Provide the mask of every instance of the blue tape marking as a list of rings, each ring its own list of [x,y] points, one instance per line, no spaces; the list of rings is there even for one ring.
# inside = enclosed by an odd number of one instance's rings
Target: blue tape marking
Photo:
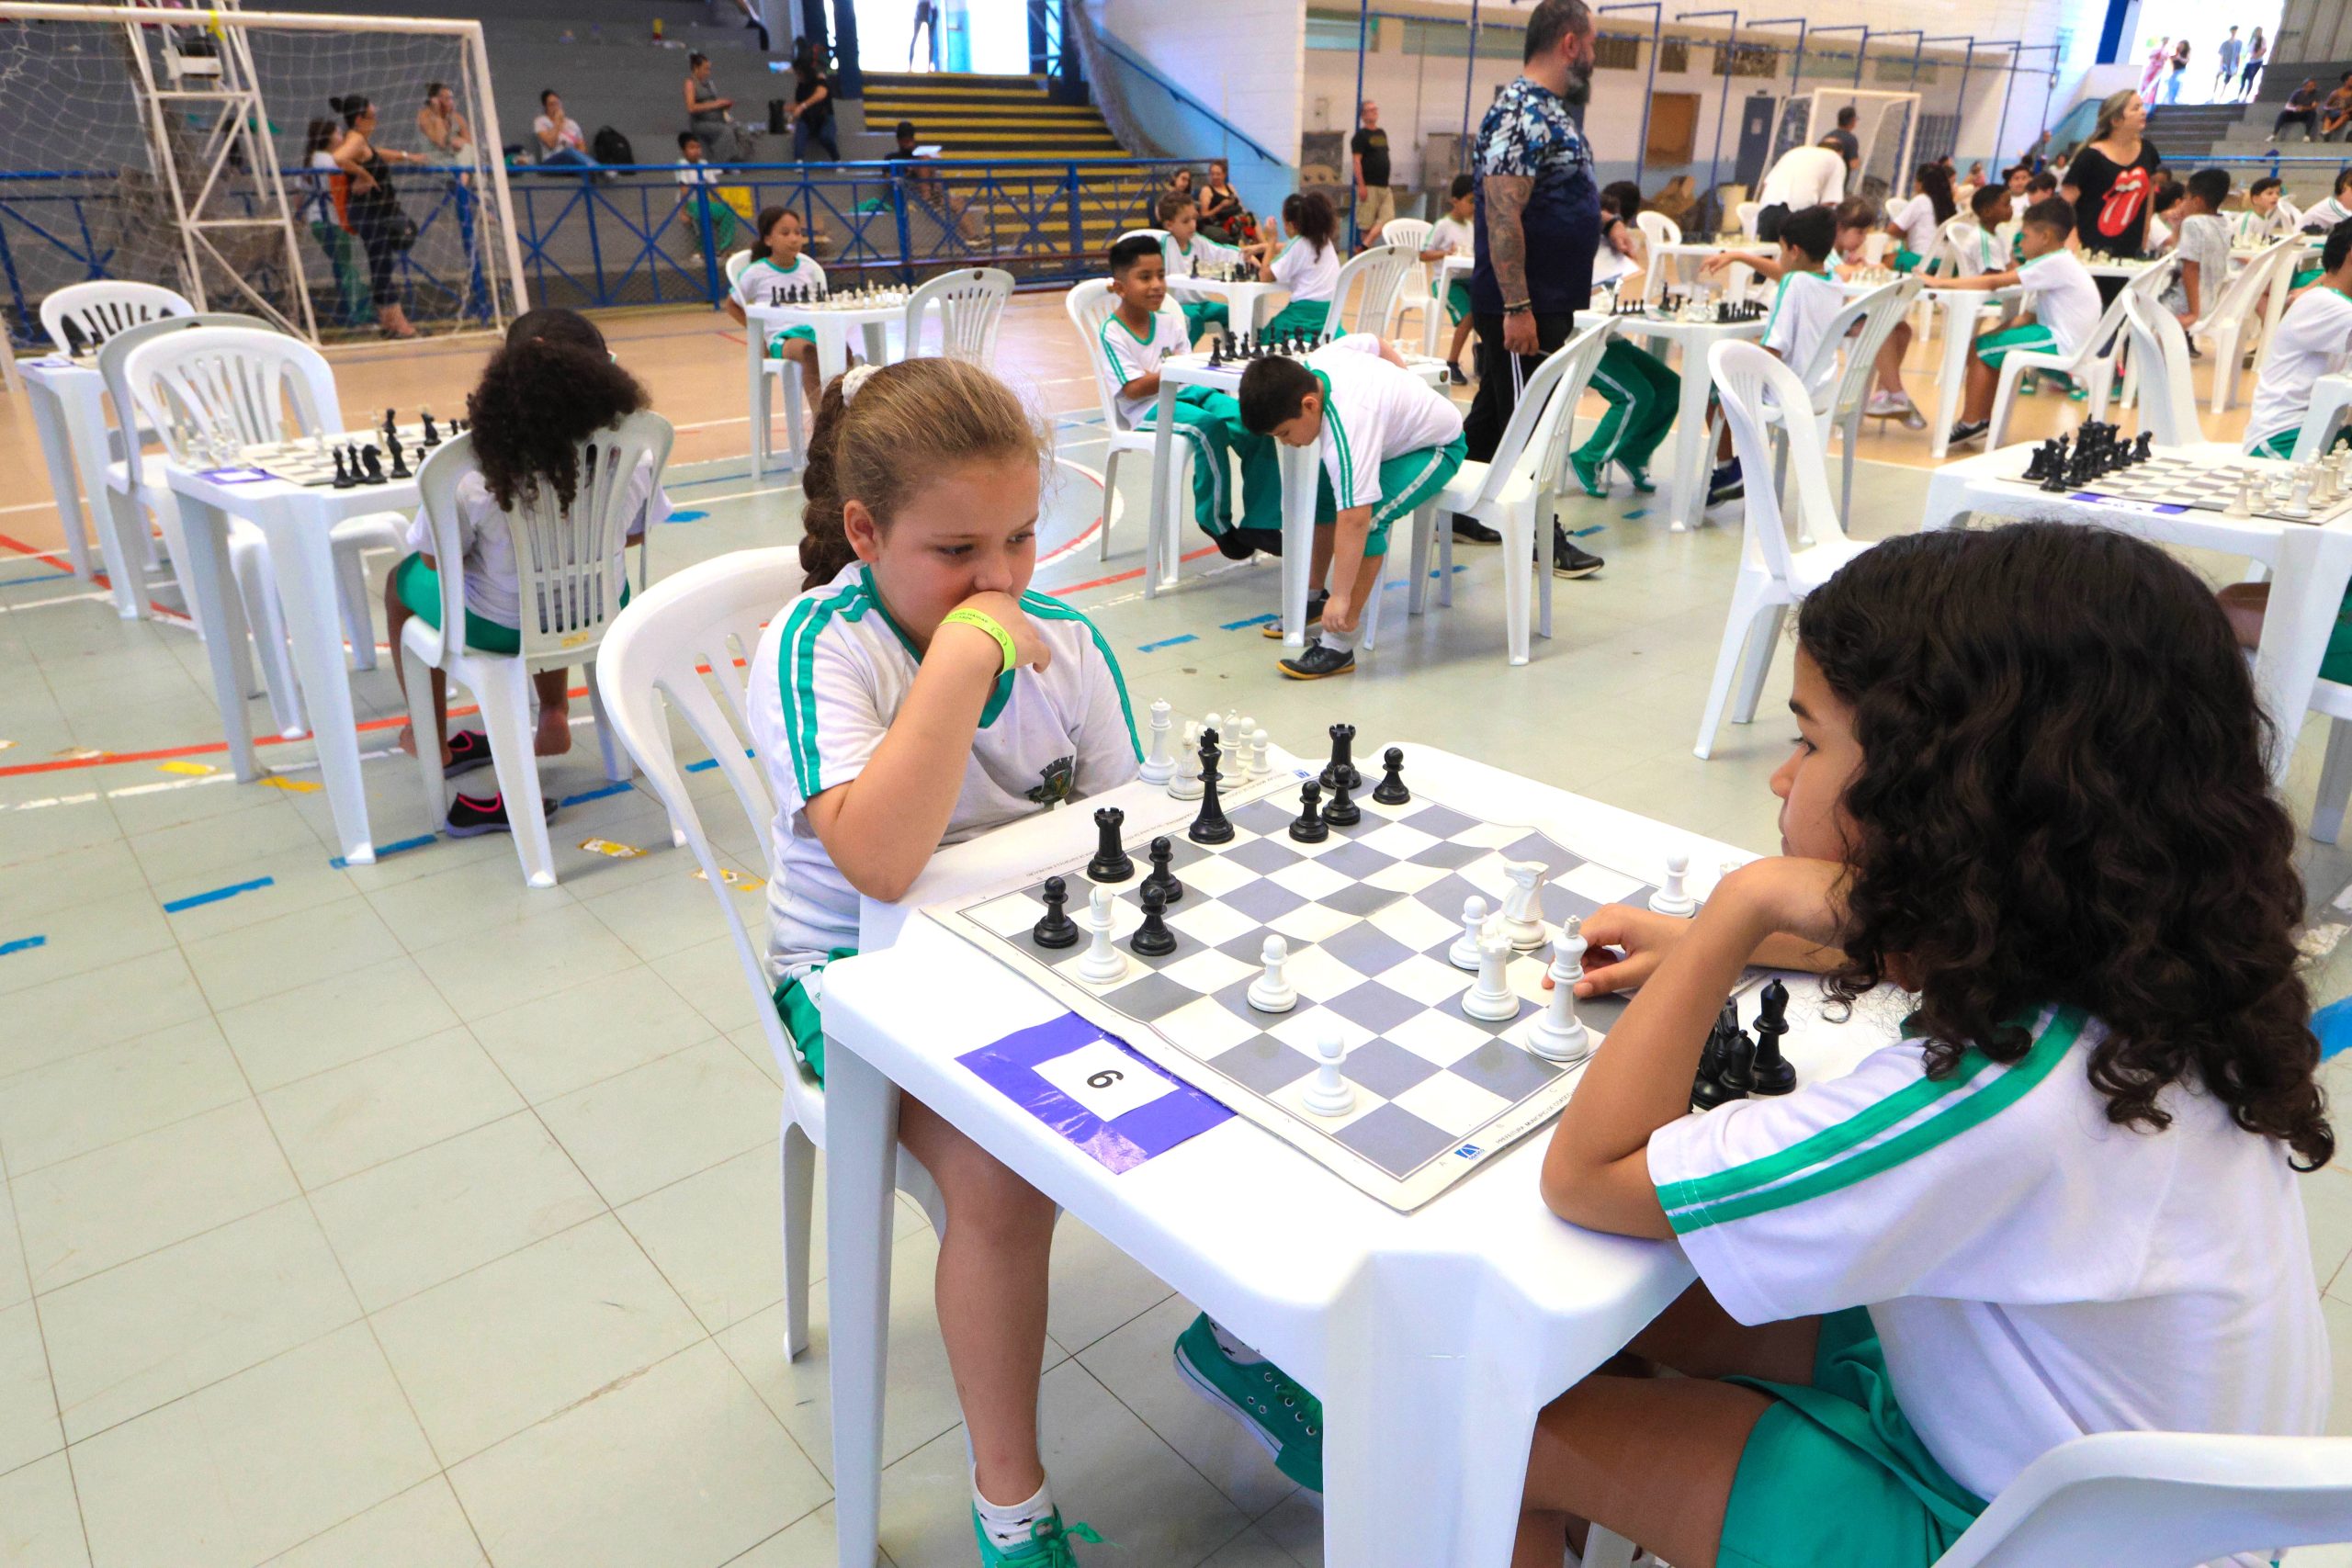
[[[1277,614],[1268,613],[1220,625],[1220,628],[1227,631],[1257,626],[1277,621],[1280,617]]]
[[[164,913],[173,914],[201,906],[223,900],[248,892],[274,886],[274,877],[264,877],[219,888],[164,903],[162,908]]]
[[[48,939],[44,936],[35,936],[0,942],[0,956],[44,946]]]
[[[565,807],[628,792],[634,788],[629,782],[617,782],[597,788],[561,797],[558,802],[559,807]]]
[[[1645,507],[1633,510],[1623,513],[1623,518],[1627,520],[1637,520],[1646,515],[1647,509]]]
[[[60,571],[0,581],[0,588],[7,588],[20,585],[58,581],[73,578],[75,574],[71,571]]]
[[[1175,637],[1148,643],[1138,645],[1138,651],[1148,652],[1198,640],[1194,634],[1182,634]]]
[[[1461,574],[1468,570],[1468,567],[1464,564],[1456,564],[1451,570],[1453,574]],[[1432,579],[1436,579],[1443,575],[1444,569],[1439,568],[1433,568],[1428,575]]]
[[[731,482],[750,478],[749,468],[727,475],[676,481],[665,481],[663,488],[669,490],[686,488],[722,482]]]
[[[706,519],[709,514],[706,510],[673,510],[664,521],[671,524],[684,524]]]
[[[377,847],[376,853],[379,862],[392,855],[425,847],[436,841],[438,835],[431,833]],[[344,856],[331,857],[330,865],[335,869],[348,869],[349,863]]]
[[[1578,537],[1586,537],[1605,531],[1605,525],[1596,525],[1570,531],[1572,536]]]
[[[2312,1027],[2320,1043],[2323,1061],[2352,1047],[2352,998],[2346,998],[2319,1010],[2312,1018]]]
[[[718,764],[717,758],[710,758],[686,764],[684,771],[690,773],[698,773],[715,769]]]

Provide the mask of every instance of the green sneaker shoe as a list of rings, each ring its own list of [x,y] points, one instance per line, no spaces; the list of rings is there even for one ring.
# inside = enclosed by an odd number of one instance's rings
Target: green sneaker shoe
[[[1319,1494],[1322,1489],[1321,1403],[1270,1362],[1238,1365],[1225,1354],[1205,1314],[1199,1315],[1181,1336],[1173,1348],[1177,1371],[1207,1399],[1233,1414],[1272,1456],[1279,1471],[1295,1483]]]
[[[1626,475],[1634,490],[1638,493],[1646,494],[1656,493],[1657,488],[1645,468],[1621,460],[1616,464],[1620,470]]]
[[[1589,462],[1575,453],[1570,453],[1570,463],[1577,479],[1588,495],[1596,498],[1605,498],[1609,493],[1610,487],[1606,476],[1606,462]]]
[[[971,1515],[982,1568],[1078,1568],[1077,1560],[1069,1543],[1073,1540],[1101,1544],[1102,1538],[1086,1523],[1064,1526],[1057,1509],[1048,1517],[1033,1524],[1031,1539],[1008,1551],[994,1545],[983,1525],[975,1505]]]

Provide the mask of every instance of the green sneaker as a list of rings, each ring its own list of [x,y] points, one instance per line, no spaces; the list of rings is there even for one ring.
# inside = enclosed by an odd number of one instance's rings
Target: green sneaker
[[[1570,461],[1575,476],[1588,495],[1596,498],[1605,498],[1609,493],[1610,487],[1606,476],[1606,463],[1602,461],[1589,461],[1580,456],[1571,452]]]
[[[1626,476],[1635,492],[1645,494],[1656,493],[1657,487],[1651,479],[1646,468],[1619,459],[1617,466]]]
[[[1010,1550],[999,1548],[989,1538],[975,1505],[971,1515],[982,1568],[1079,1568],[1069,1542],[1074,1540],[1101,1544],[1102,1538],[1086,1523],[1064,1526],[1057,1510],[1033,1524],[1031,1539]]]
[[[1238,1365],[1220,1348],[1208,1317],[1203,1314],[1181,1335],[1173,1348],[1177,1371],[1208,1400],[1233,1414],[1272,1456],[1279,1471],[1295,1483],[1319,1494],[1322,1490],[1321,1403],[1270,1362]]]

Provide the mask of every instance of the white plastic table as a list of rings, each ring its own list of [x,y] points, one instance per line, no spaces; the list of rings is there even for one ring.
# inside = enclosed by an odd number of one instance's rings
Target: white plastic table
[[[1223,300],[1227,306],[1231,329],[1236,332],[1255,332],[1268,313],[1261,307],[1270,295],[1288,294],[1283,285],[1250,278],[1229,282],[1185,276],[1168,278],[1169,290],[1182,300]]]
[[[1440,323],[1444,318],[1449,288],[1457,279],[1466,281],[1475,269],[1475,256],[1450,254],[1440,259],[1431,276],[1430,298],[1421,303],[1424,324],[1422,354],[1426,358],[1437,355]]]
[[[74,575],[87,581],[95,577],[82,509],[86,501],[118,615],[126,619],[140,617],[147,609],[145,538],[134,507],[116,507],[107,481],[110,453],[104,381],[94,362],[52,355],[18,362]]]
[[[889,362],[888,325],[904,321],[905,300],[854,309],[799,304],[746,305],[747,408],[752,412],[751,437],[752,478],[756,484],[774,457],[770,420],[759,418],[768,339],[791,326],[808,326],[815,335],[820,384],[847,370],[852,330],[861,331],[866,364],[880,365]],[[800,432],[796,427],[786,432],[793,467],[799,467]]]
[[[1641,335],[1673,343],[1680,347],[1679,403],[1665,495],[1672,533],[1699,526],[1703,518],[1709,460],[1706,410],[1711,383],[1706,353],[1717,341],[1761,339],[1769,318],[1729,323],[1680,321],[1656,314],[1619,317],[1590,310],[1577,312],[1574,325],[1579,330],[1598,320],[1610,320],[1620,335]]]
[[[1922,520],[1926,529],[1957,525],[1967,513],[2086,523],[2116,529],[2153,541],[2211,549],[2259,560],[2270,567],[2272,586],[2255,663],[2255,684],[2277,728],[2278,739],[2270,761],[2274,781],[2283,785],[2338,610],[2352,579],[2352,507],[2324,523],[2294,523],[2259,517],[2230,519],[2216,512],[2159,507],[2153,503],[2098,496],[2090,491],[2052,493],[2018,479],[2039,443],[2028,441],[1945,465],[1931,472]],[[2237,456],[2210,444],[2198,447],[2154,448],[2156,454],[2188,457],[2286,472],[2292,463]]]
[[[1649,246],[1651,263],[1644,280],[1644,300],[1654,303],[1661,297],[1668,281],[1669,263],[1679,259],[1704,260],[1729,252],[1736,256],[1771,248],[1753,242],[1732,243],[1689,240]],[[1743,262],[1737,265],[1725,281],[1726,297],[1734,299],[1743,298],[1748,287],[1758,275]],[[1672,280],[1679,287],[1691,287],[1693,279],[1677,277]]]
[[[180,568],[189,610],[204,638],[217,706],[237,780],[249,783],[262,774],[245,717],[245,695],[252,688],[248,649],[229,564],[226,537],[230,515],[249,519],[264,535],[343,860],[353,864],[375,862],[345,659],[331,537],[333,525],[351,516],[415,509],[420,494],[413,477],[338,491],[271,479],[247,483],[223,481],[159,456],[152,459],[178,501],[187,559]]]
[[[861,938],[868,951],[827,969],[827,1272],[838,1563],[868,1568],[876,1561],[882,1404],[888,1327],[889,1223],[899,1091],[916,1097],[1317,1394],[1325,1409],[1324,1562],[1353,1568],[1500,1568],[1509,1559],[1532,1426],[1539,1409],[1620,1348],[1692,1280],[1677,1246],[1584,1232],[1552,1216],[1537,1190],[1547,1131],[1541,1129],[1413,1214],[1396,1213],[1238,1116],[1119,1176],[1096,1164],[960,1065],[957,1056],[1063,1012],[1040,991],[973,946],[906,910],[996,884],[1092,844],[1089,811],[1044,813],[936,855],[902,906],[865,906]],[[1433,748],[1408,744],[1407,783],[1440,800],[1474,803],[1493,820],[1543,826],[1563,842],[1629,865],[1658,865],[1677,849],[1692,853],[1694,887],[1713,888],[1720,863],[1748,859],[1743,852]],[[1892,1034],[1867,1017],[1837,1026],[1800,1004],[1786,1049],[1806,1080],[1847,1070]],[[1138,783],[1101,797],[1126,810],[1129,835],[1182,825],[1197,808]]]

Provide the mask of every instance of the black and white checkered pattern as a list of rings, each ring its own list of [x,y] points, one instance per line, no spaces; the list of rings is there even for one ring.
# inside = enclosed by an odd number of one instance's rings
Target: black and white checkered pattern
[[[372,431],[356,431],[332,437],[305,437],[295,441],[253,445],[241,449],[240,459],[247,466],[260,469],[279,479],[309,487],[332,487],[334,476],[334,452],[347,445],[363,447],[371,444],[383,447],[381,427]],[[412,473],[426,456],[421,424],[397,428]],[[391,466],[388,451],[379,456],[388,476]]]
[[[2287,518],[2265,487],[2278,479],[2283,470],[2249,465],[2201,463],[2184,458],[2158,457],[2146,463],[2121,468],[2065,490],[2067,494],[2081,493],[2120,500],[2216,513],[2225,512],[2238,497],[2240,475],[2250,472],[2260,481],[2253,492],[2250,511],[2256,517],[2309,524],[2324,523],[2352,506],[2352,498],[2312,504],[2305,518]],[[2041,489],[2037,480],[2027,488]]]
[[[1029,931],[1043,913],[1042,881],[957,908],[967,934],[1022,970],[1048,969],[1061,989],[1097,1005],[1081,1010],[1178,1075],[1317,1155],[1326,1143],[1353,1157],[1341,1170],[1392,1203],[1366,1174],[1426,1190],[1432,1167],[1453,1156],[1462,1168],[1541,1122],[1565,1095],[1561,1068],[1525,1050],[1527,1029],[1542,1009],[1549,948],[1511,957],[1506,978],[1521,1003],[1516,1019],[1494,1022],[1469,1017],[1459,1004],[1476,976],[1448,961],[1467,897],[1481,897],[1493,915],[1509,891],[1508,863],[1538,861],[1550,872],[1540,898],[1549,926],[1611,902],[1645,903],[1651,886],[1571,852],[1539,831],[1489,823],[1421,795],[1397,807],[1374,802],[1366,784],[1360,822],[1312,845],[1293,841],[1285,830],[1298,811],[1295,782],[1229,809],[1233,841],[1210,849],[1171,832],[1172,868],[1185,893],[1165,914],[1178,944],[1163,957],[1137,956],[1126,940],[1143,920],[1138,888],[1148,869],[1147,836],[1129,845],[1137,874],[1114,888],[1114,937],[1127,973],[1099,987],[1079,977],[1087,944],[1055,952],[1035,947]],[[1355,1108],[1340,1118],[1311,1115],[1299,1100],[1315,1070],[1314,1043],[1334,1021],[1350,1047],[1344,1072],[1356,1088]],[[1287,1014],[1259,1013],[1246,1000],[1268,934],[1282,935],[1290,948],[1285,975],[1300,999]],[[1091,887],[1080,861],[1065,872],[1069,915],[1084,928]],[[1622,999],[1579,1001],[1578,1017],[1600,1033],[1623,1010]]]

